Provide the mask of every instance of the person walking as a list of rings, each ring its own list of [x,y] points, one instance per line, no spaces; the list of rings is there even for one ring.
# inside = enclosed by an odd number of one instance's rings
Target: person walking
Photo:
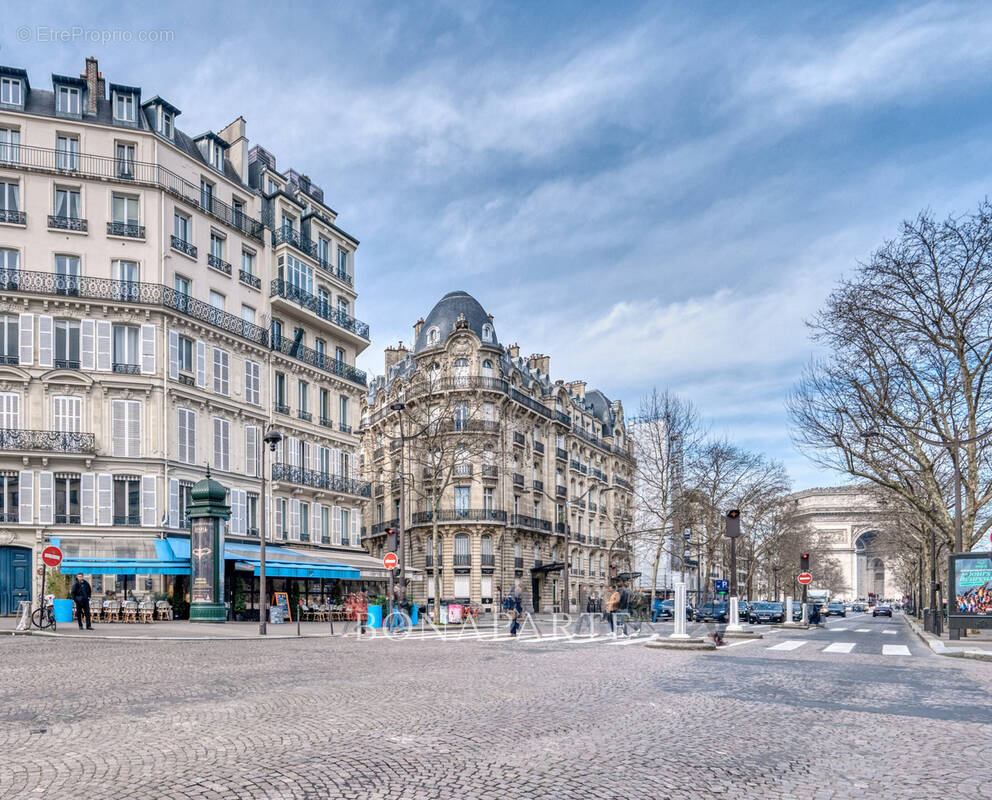
[[[616,613],[619,608],[621,595],[615,586],[610,586],[610,594],[607,600],[606,607],[606,611],[611,633],[614,631]]]
[[[511,619],[510,634],[511,638],[516,636],[521,626],[520,619],[522,615],[522,593],[518,582],[514,588],[510,596],[511,602],[510,612]]]
[[[75,605],[77,619],[80,631],[83,629],[83,617],[85,616],[87,630],[92,630],[90,607],[90,600],[92,595],[92,591],[90,583],[84,579],[83,573],[78,573],[71,588],[70,596]]]

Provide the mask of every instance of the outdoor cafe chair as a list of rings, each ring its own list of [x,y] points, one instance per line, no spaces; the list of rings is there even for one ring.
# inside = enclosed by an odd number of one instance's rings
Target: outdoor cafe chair
[[[155,607],[155,612],[158,620],[169,620],[171,617],[171,606],[167,601],[161,600],[156,602]]]
[[[103,613],[105,617],[105,621],[109,621],[116,622],[120,621],[121,602],[118,600],[105,600],[104,605]]]

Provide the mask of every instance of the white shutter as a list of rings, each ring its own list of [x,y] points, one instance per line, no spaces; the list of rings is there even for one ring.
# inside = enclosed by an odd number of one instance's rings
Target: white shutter
[[[95,525],[96,521],[96,477],[94,473],[82,473],[80,481],[81,498],[80,496],[81,522],[84,525]]]
[[[141,525],[144,527],[155,527],[157,524],[157,496],[156,486],[157,480],[155,475],[143,475],[141,478]]]
[[[280,539],[282,535],[283,526],[282,511],[283,504],[281,498],[273,498],[274,509],[273,514],[273,527],[268,538]]]
[[[299,453],[298,440],[294,437],[289,437],[286,441],[286,445],[288,449],[288,462],[291,467],[299,467]]]
[[[4,393],[0,395],[0,428],[12,430],[16,430],[20,428],[19,410],[19,403],[20,395],[13,393]]]
[[[112,370],[112,325],[110,321],[97,320],[96,325],[96,369],[99,371],[104,371],[108,372]]]
[[[196,376],[195,381],[198,388],[206,388],[206,347],[205,343],[201,341],[196,341]]]
[[[179,499],[179,479],[169,478],[169,519],[168,523],[170,528],[178,528],[180,520]]]
[[[316,502],[312,502],[311,505],[310,536],[311,542],[317,543],[321,543],[320,518],[320,510],[321,506]]]
[[[113,477],[111,474],[101,473],[96,475],[97,494],[97,525],[102,526],[111,526],[113,523]]]
[[[19,365],[33,365],[34,341],[34,315],[30,313],[23,313],[19,315]]]
[[[53,338],[53,317],[46,315],[39,315],[38,322],[39,341],[38,356],[38,365],[41,367],[52,367],[54,347]]]
[[[245,426],[245,474],[251,477],[257,477],[259,470],[259,426]]]
[[[303,455],[304,459],[303,467],[308,470],[312,468],[311,453],[311,444],[308,442],[304,442],[304,451]]]
[[[350,514],[351,522],[351,546],[358,546],[360,543],[360,509],[353,509]]]
[[[242,489],[233,491],[234,501],[234,505],[233,512],[235,523],[233,528],[235,533],[241,535],[246,535],[247,531],[247,491]]]
[[[111,434],[112,440],[111,455],[115,457],[123,457],[127,455],[127,434],[128,430],[127,419],[127,400],[111,400]]]
[[[155,339],[156,329],[154,325],[150,324],[142,324],[140,333],[141,341],[141,374],[155,374]]]
[[[168,334],[169,350],[169,377],[173,380],[178,380],[179,374],[179,336],[178,331],[170,330]]]
[[[332,506],[332,544],[341,544],[342,529],[341,508],[337,506]]]
[[[50,525],[54,523],[54,473],[50,471],[41,471],[38,475],[39,511],[39,524],[44,525]]]
[[[22,524],[34,524],[33,514],[34,504],[34,473],[31,471],[19,471],[19,522]]]
[[[342,451],[339,449],[332,449],[331,454],[332,462],[331,460],[332,474],[336,476],[342,476]]]
[[[300,535],[300,503],[298,499],[294,498],[290,500],[290,526],[289,535],[291,540],[299,541]]]
[[[260,365],[256,362],[246,360],[245,365],[245,398],[246,402],[256,405],[260,405]]]
[[[81,321],[80,330],[80,343],[81,369],[85,371],[94,371],[96,368],[96,363],[95,354],[96,350],[95,339],[95,321],[90,319],[85,319]]]
[[[141,420],[141,411],[142,409],[140,401],[127,401],[127,434],[126,451],[125,455],[129,457],[139,457],[142,455],[141,440],[142,431]]]

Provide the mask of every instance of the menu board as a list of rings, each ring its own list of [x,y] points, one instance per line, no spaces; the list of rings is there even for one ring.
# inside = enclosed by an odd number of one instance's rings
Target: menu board
[[[278,607],[284,620],[292,621],[292,616],[290,608],[288,594],[284,592],[276,592],[274,595],[273,605]]]

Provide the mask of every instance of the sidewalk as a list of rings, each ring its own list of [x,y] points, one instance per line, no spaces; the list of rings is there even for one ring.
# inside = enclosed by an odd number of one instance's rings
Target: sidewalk
[[[258,622],[192,623],[185,621],[160,621],[152,623],[95,623],[92,631],[80,630],[75,623],[61,623],[55,633],[33,628],[29,631],[17,632],[17,635],[45,636],[55,638],[67,638],[113,640],[260,640],[297,638],[297,623],[271,624],[267,625],[267,635],[261,636],[258,632]],[[331,637],[330,624],[325,622],[302,622],[299,627],[301,638],[327,638]],[[15,634],[16,617],[2,617],[0,621],[0,636]],[[346,630],[350,633],[357,629],[355,623],[334,622],[334,635],[339,636]]]
[[[976,634],[970,634],[966,637],[958,640],[950,640],[947,630],[939,637],[924,630],[922,626],[914,617],[904,614],[903,618],[909,626],[930,648],[935,654],[947,656],[992,661],[992,631],[984,630]]]

